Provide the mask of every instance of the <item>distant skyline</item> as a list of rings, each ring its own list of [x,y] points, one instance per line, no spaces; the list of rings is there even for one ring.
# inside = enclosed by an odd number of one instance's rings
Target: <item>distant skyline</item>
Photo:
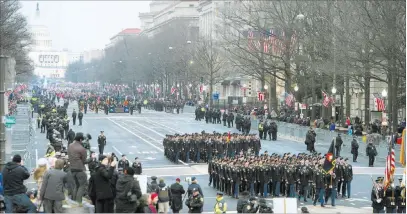
[[[21,1],[22,8],[20,12],[27,17],[28,22],[30,25],[35,17],[36,6],[39,2],[41,21],[43,25],[47,26],[50,32],[54,49],[61,50],[65,48],[75,52],[81,52],[85,50],[98,49],[104,49],[105,45],[109,43],[109,39],[121,31],[127,28],[140,28],[140,21],[138,17],[139,12],[149,12],[149,1]]]

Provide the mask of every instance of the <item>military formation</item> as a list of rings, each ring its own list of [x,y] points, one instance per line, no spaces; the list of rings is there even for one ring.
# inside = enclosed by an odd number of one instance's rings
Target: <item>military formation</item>
[[[236,156],[253,154],[257,156],[261,148],[261,140],[254,135],[244,135],[236,133],[231,134],[229,133],[205,133],[204,131],[201,133],[179,135],[166,135],[163,141],[164,151],[164,155],[171,161],[176,163],[180,160],[187,163],[192,162],[200,163],[201,162],[210,162],[213,158],[220,159],[225,157],[229,158],[233,158]]]
[[[157,99],[146,99],[146,100],[144,103],[145,107],[150,110],[160,111],[164,111],[168,113],[178,113],[178,114],[183,111],[183,110],[185,103],[183,100],[177,100],[173,99],[169,100]]]
[[[379,176],[375,181],[371,193],[371,199],[372,203],[373,213],[384,213],[386,210],[386,213],[406,213],[406,188],[402,178],[399,178],[400,185],[395,186],[395,180],[391,181],[391,185],[387,186],[383,184],[384,178]]]
[[[270,196],[277,197],[283,196],[290,197],[297,197],[305,202],[310,198],[313,202],[315,206],[319,202],[321,206],[325,206],[326,202],[331,198],[331,205],[335,205],[335,199],[339,196],[350,198],[351,194],[351,184],[353,177],[352,165],[349,164],[347,159],[339,158],[336,161],[336,165],[332,170],[324,168],[324,163],[325,157],[320,154],[311,155],[303,153],[297,155],[288,153],[283,155],[273,154],[270,155],[266,152],[260,156],[243,156],[235,158],[227,158],[215,159],[208,164],[208,171],[210,175],[209,184],[228,195],[238,198],[240,193],[244,191],[250,192],[251,196],[257,196],[266,197]]]

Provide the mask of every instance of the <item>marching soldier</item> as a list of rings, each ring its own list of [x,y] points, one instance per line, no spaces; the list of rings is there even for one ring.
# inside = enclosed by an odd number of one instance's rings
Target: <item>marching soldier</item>
[[[104,147],[106,146],[106,136],[104,135],[104,131],[100,131],[100,135],[98,137],[98,142],[99,154],[102,155],[104,151]]]
[[[79,126],[83,126],[82,125],[83,114],[81,110],[78,115],[79,122]]]
[[[393,180],[390,180],[391,183],[387,188],[384,193],[384,205],[386,208],[386,213],[396,213],[397,208],[396,199],[396,190],[395,185]]]

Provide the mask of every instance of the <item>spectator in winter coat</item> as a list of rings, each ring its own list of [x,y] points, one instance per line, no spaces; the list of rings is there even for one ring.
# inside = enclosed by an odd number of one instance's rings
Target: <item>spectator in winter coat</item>
[[[13,205],[15,204],[27,211],[29,213],[36,213],[36,206],[31,202],[29,198],[26,194],[26,188],[23,182],[30,177],[30,174],[26,168],[22,165],[22,159],[20,155],[17,154],[13,156],[12,162],[8,162],[2,172],[3,178],[2,184],[4,185],[4,200],[6,208],[4,213],[13,213]]]
[[[101,164],[97,166],[94,176],[93,181],[93,188],[95,192],[96,196],[96,200],[95,213],[113,213],[114,203],[114,197],[113,190],[111,184],[111,179],[112,179],[117,162],[114,159],[110,164],[107,156],[101,156],[100,159],[102,159]]]
[[[82,145],[82,141],[85,139],[83,133],[77,132],[75,137],[75,141],[68,146],[68,154],[70,166],[71,173],[76,185],[73,190],[72,199],[76,201],[80,204],[82,203],[82,197],[85,192],[87,180],[87,176],[85,172],[86,170],[85,166],[87,155],[86,149]]]
[[[158,186],[158,192],[157,190],[158,198],[158,212],[161,213],[168,213],[169,209],[169,202],[171,198],[171,194],[170,190],[166,185],[164,181],[164,179],[160,179]]]
[[[138,201],[138,206],[135,213],[144,213],[144,208],[148,206],[149,204],[150,198],[150,194],[143,194],[139,200]]]
[[[150,196],[149,200],[148,201],[148,205],[145,207],[144,208],[143,212],[146,213],[157,213],[156,207],[155,207],[158,201],[158,194],[156,193],[152,193]]]
[[[171,198],[171,208],[174,214],[175,213],[179,213],[180,209],[181,211],[183,207],[183,204],[182,195],[185,194],[185,191],[183,187],[180,183],[180,179],[178,177],[176,180],[176,183],[172,184],[170,188]]]
[[[44,175],[42,185],[40,191],[40,199],[43,200],[43,204],[45,213],[63,213],[62,202],[65,198],[64,191],[64,186],[67,182],[67,174],[63,170],[64,165],[65,163],[63,159],[58,159],[55,163],[55,167],[49,171]]]
[[[47,165],[48,161],[44,158],[42,158],[38,160],[38,165],[39,165],[35,170],[33,174],[35,182],[37,183],[37,187],[38,193],[37,193],[40,197],[41,193],[41,188],[43,180],[43,177],[44,175],[47,171]]]
[[[141,196],[142,195],[139,183],[138,181],[134,179],[134,169],[130,167],[126,167],[124,171],[124,175],[119,177],[119,178],[116,185],[116,196],[115,200],[116,204],[116,213],[133,213],[136,211],[137,207],[137,201]]]

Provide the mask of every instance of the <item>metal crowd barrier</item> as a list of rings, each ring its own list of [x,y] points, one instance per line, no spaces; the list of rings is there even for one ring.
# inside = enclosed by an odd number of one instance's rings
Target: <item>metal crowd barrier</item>
[[[24,165],[28,168],[35,168],[35,156],[31,153],[34,149],[35,133],[35,118],[31,118],[31,104],[17,104],[17,110],[15,114],[16,122],[11,128],[11,155],[19,154],[23,157]]]

